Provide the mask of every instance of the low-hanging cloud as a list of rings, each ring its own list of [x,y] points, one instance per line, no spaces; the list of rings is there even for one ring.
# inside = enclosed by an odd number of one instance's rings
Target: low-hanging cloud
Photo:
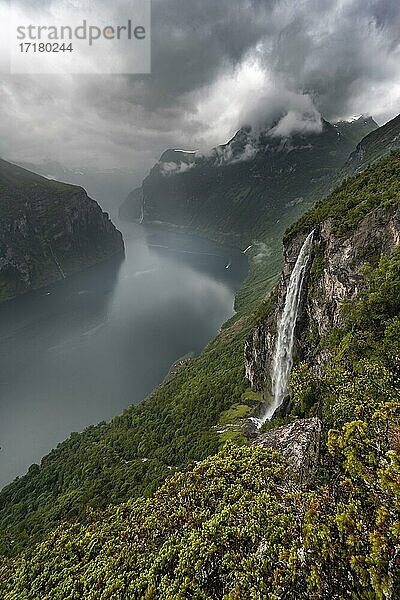
[[[382,123],[400,112],[400,12],[397,0],[220,0],[153,0],[152,74],[144,76],[3,76],[0,86],[0,155],[13,160],[38,162],[50,156],[69,166],[120,167],[145,173],[167,147],[198,148],[205,153],[214,145],[226,142],[241,126],[271,129],[271,134],[284,137],[294,132],[318,131],[321,126],[321,115],[328,120],[347,118],[354,114],[369,113]],[[38,3],[41,9],[56,0]]]
[[[160,162],[159,165],[160,171],[162,175],[167,177],[170,176],[184,173],[190,170],[195,166],[195,162],[189,163],[181,161],[177,162]]]
[[[322,129],[321,114],[316,107],[310,94],[299,92],[295,93],[286,89],[283,83],[271,85],[265,95],[256,95],[244,106],[238,122],[250,126],[254,132],[267,131],[274,137],[287,137],[299,133],[319,133]]]

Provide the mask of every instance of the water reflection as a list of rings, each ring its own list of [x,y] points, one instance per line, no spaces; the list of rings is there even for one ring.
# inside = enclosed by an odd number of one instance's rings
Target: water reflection
[[[201,239],[133,225],[123,227],[127,253],[124,263],[111,261],[49,288],[0,306],[0,446],[0,484],[6,483],[40,458],[71,432],[119,413],[130,404],[140,402],[164,377],[173,361],[189,352],[199,352],[232,312],[233,295],[246,273],[246,261],[242,254]]]

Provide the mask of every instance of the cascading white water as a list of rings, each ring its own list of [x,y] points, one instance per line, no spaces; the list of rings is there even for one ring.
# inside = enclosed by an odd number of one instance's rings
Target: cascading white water
[[[278,322],[277,337],[272,366],[272,384],[273,400],[272,404],[268,406],[266,412],[261,419],[261,425],[270,419],[275,411],[282,403],[287,392],[289,379],[293,364],[293,356],[294,336],[300,302],[302,288],[310,256],[310,251],[312,246],[314,231],[312,231],[306,239],[301,249],[294,268],[291,275],[287,291],[284,309]]]
[[[139,224],[142,224],[144,221],[144,198],[142,194],[141,209],[141,215],[140,217]],[[143,195],[143,192],[142,193]]]

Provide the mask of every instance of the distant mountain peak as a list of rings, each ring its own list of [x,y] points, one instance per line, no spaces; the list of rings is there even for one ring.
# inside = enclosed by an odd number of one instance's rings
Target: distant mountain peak
[[[256,231],[261,221],[268,222],[274,231],[277,222],[282,229],[292,216],[296,216],[304,205],[311,202],[328,189],[333,173],[343,165],[352,151],[369,130],[365,125],[345,125],[350,130],[362,130],[354,142],[348,134],[341,135],[333,125],[321,117],[321,130],[301,130],[289,136],[271,135],[271,129],[277,124],[271,123],[263,129],[246,127],[241,127],[228,142],[220,145],[203,154],[170,149],[166,150],[144,180],[141,189],[137,189],[129,195],[120,212],[122,218],[147,222],[162,221],[181,226],[190,226],[209,232],[211,228],[221,234],[231,236],[241,235],[243,231]]]
[[[355,146],[367,135],[378,128],[379,126],[370,115],[363,114],[354,116],[346,120],[335,121],[334,126],[340,135],[347,137]]]
[[[360,122],[369,123],[374,123],[378,128],[378,124],[375,121],[371,115],[366,114],[363,114],[359,115],[355,115],[346,119],[345,118],[337,120],[332,124],[336,125],[342,123],[352,124],[357,122],[362,123]]]

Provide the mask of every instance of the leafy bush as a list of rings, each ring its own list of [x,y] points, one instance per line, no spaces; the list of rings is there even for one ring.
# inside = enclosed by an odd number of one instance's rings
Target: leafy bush
[[[300,490],[290,481],[282,458],[277,453],[254,447],[227,447],[216,456],[207,459],[193,469],[173,476],[151,499],[132,501],[101,514],[92,513],[89,525],[64,524],[34,550],[12,562],[4,562],[0,575],[0,589],[4,600],[62,600],[148,599],[161,600],[194,598],[204,600],[224,599],[229,600],[272,598],[323,598],[394,599],[400,572],[396,550],[400,534],[398,521],[400,469],[399,456],[391,449],[389,430],[398,420],[399,403],[383,405],[364,421],[360,411],[358,420],[347,423],[341,431],[330,431],[329,442],[335,476],[330,484],[311,491]]]

